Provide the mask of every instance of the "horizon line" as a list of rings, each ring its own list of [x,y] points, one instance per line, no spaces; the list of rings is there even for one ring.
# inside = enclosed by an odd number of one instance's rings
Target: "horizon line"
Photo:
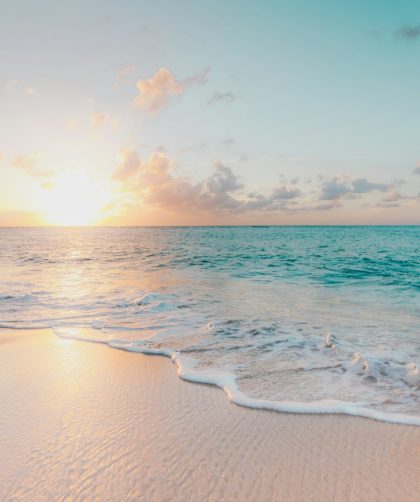
[[[385,223],[383,224],[234,224],[194,225],[0,225],[0,229],[68,229],[113,228],[261,228],[284,227],[420,227],[420,223],[401,223],[397,224]]]

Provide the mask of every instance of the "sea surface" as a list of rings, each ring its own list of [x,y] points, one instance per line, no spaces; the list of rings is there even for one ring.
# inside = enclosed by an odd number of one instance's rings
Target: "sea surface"
[[[106,343],[115,348],[168,355],[177,365],[180,376],[190,380],[213,383],[223,388],[230,399],[245,406],[309,413],[330,412],[365,416],[393,422],[420,424],[420,227],[204,227],[182,228],[0,228],[0,328],[14,329],[50,327],[60,336]]]

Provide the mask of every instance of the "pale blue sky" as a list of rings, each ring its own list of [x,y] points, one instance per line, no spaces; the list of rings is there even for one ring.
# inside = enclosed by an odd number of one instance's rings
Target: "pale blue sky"
[[[416,1],[264,1],[260,2],[184,1],[116,1],[30,2],[0,0],[0,155],[0,223],[19,222],[19,211],[34,213],[41,211],[31,194],[32,184],[53,185],[55,175],[43,176],[39,171],[83,170],[94,178],[111,180],[125,150],[136,151],[144,163],[156,150],[171,162],[171,177],[186,179],[195,190],[191,206],[198,216],[192,221],[185,208],[189,202],[168,205],[168,190],[151,198],[139,163],[142,189],[133,189],[133,182],[112,186],[118,208],[106,221],[121,223],[265,223],[362,223],[420,223],[419,208],[420,175],[412,175],[420,160],[420,3]],[[152,114],[132,105],[137,94],[136,82],[150,80],[161,67],[169,71],[173,78],[184,86],[179,95],[169,96],[168,102]],[[196,194],[213,175],[217,161],[231,170],[238,183],[223,193],[237,202],[225,204],[211,194],[212,204],[197,202]],[[265,197],[279,187],[300,189],[291,206],[266,204],[261,211],[248,202],[251,191]],[[352,183],[360,177],[373,184],[362,193],[355,193]],[[131,69],[114,89],[117,71],[128,64]],[[331,195],[329,182],[350,188]],[[208,67],[208,73],[202,81],[196,76]],[[31,161],[15,161],[18,156],[30,156]],[[123,202],[121,190],[132,194]],[[322,211],[325,200],[335,202]]]

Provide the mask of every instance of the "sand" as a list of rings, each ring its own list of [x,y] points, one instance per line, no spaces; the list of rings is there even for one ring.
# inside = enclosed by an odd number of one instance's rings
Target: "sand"
[[[81,501],[172,500],[192,501],[209,500],[360,501],[420,501],[420,427],[389,424],[367,419],[344,416],[295,415],[241,408],[229,402],[222,391],[213,387],[185,382],[176,377],[176,368],[169,359],[125,352],[97,344],[60,339],[48,331],[0,333],[0,446],[1,458],[0,481],[0,500],[44,501],[67,500]]]

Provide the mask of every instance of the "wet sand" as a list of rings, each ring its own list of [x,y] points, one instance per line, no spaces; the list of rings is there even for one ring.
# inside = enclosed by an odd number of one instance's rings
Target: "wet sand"
[[[2,331],[0,338],[0,449],[2,459],[0,473],[0,500],[44,501],[63,500],[109,501],[142,500],[281,500],[290,501],[315,500],[324,501],[369,500],[416,501],[420,499],[420,427],[397,425],[348,416],[323,416],[287,414],[241,408],[229,402],[222,391],[214,387],[189,383],[177,378],[175,366],[169,359],[126,352],[91,343],[60,339],[48,331]]]

